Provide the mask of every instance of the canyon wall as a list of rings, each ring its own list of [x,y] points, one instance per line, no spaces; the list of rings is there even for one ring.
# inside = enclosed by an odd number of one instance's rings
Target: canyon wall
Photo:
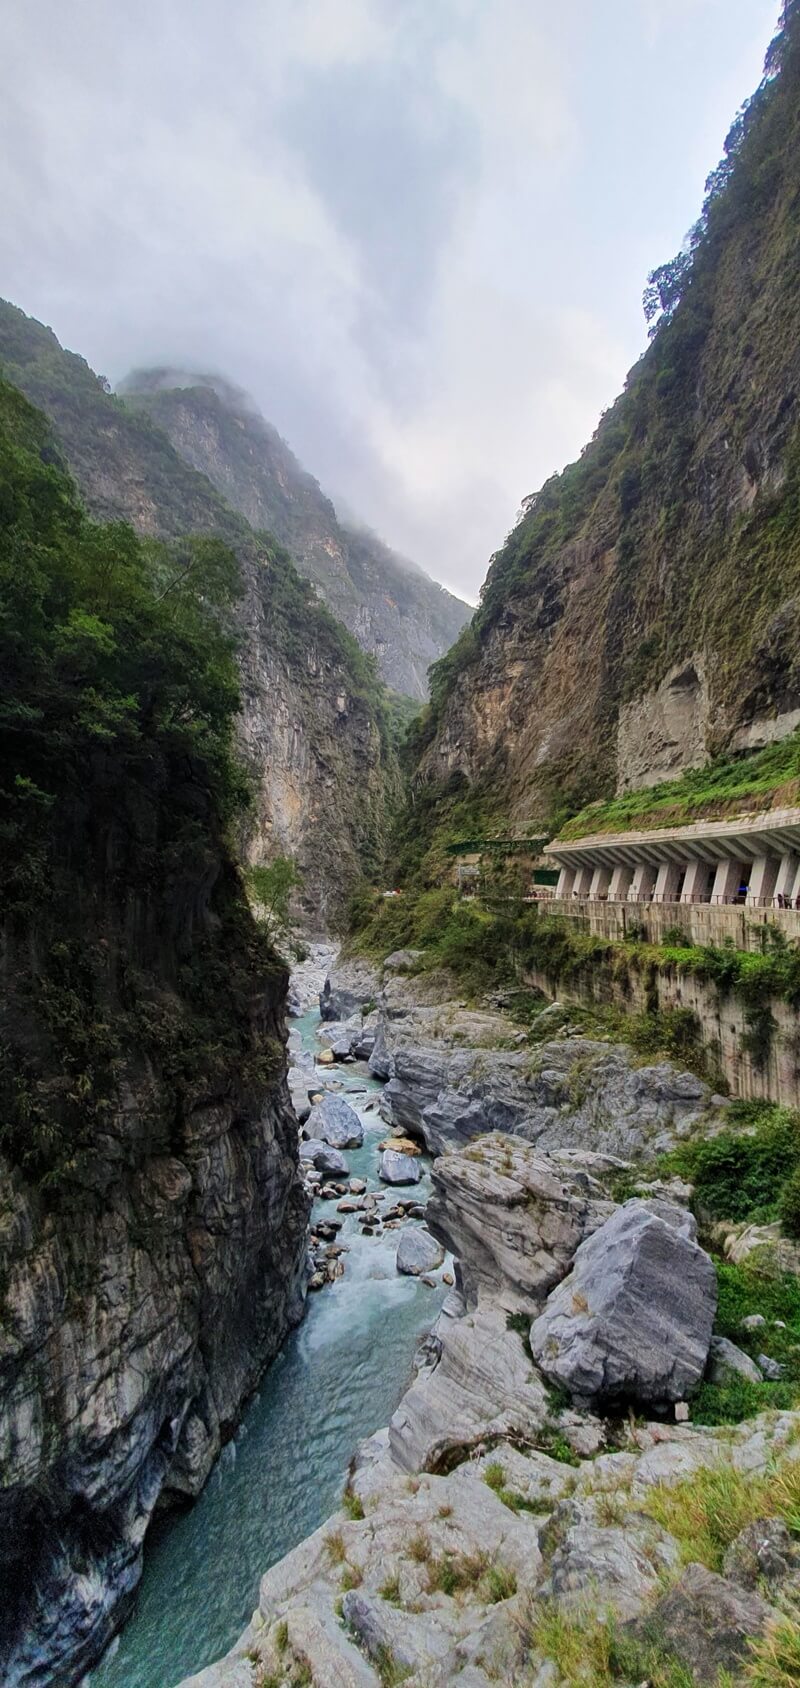
[[[356,643],[316,599],[312,587],[298,576],[286,551],[268,534],[255,534],[244,519],[225,502],[206,477],[187,464],[148,415],[128,409],[76,354],[64,351],[50,330],[0,301],[0,368],[46,415],[90,513],[102,521],[127,521],[144,537],[176,539],[190,532],[218,537],[235,550],[245,590],[239,608],[242,701],[240,741],[253,781],[254,804],[241,848],[250,861],[270,860],[277,852],[294,857],[303,876],[306,917],[319,927],[340,918],[351,886],[381,863],[388,808],[396,795],[398,777],[385,705],[368,661]]]
[[[731,130],[722,164],[710,179],[706,206],[687,249],[655,276],[650,298],[663,308],[654,338],[579,460],[526,501],[521,520],[494,559],[474,621],[434,672],[431,710],[419,740],[418,781],[467,783],[482,792],[505,822],[547,824],[594,798],[681,772],[720,750],[762,743],[792,728],[800,705],[800,309],[800,227],[797,217],[800,147],[800,18],[794,5],[770,54],[763,84]]]

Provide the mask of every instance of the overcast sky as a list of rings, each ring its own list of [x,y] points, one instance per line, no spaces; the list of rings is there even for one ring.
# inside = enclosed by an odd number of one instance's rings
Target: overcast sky
[[[777,0],[131,0],[5,0],[0,63],[0,292],[53,327],[61,340],[115,382],[133,365],[165,361],[220,371],[248,389],[326,490],[455,591],[472,598],[523,497],[579,452],[646,340],[640,295],[647,270],[672,255],[699,209],[703,186],[737,106],[754,89],[779,10]]]

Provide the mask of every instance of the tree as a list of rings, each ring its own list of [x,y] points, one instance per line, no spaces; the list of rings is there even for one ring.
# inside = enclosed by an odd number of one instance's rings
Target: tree
[[[297,960],[302,959],[305,953],[298,937],[298,924],[294,908],[294,893],[302,887],[302,877],[291,857],[278,856],[269,864],[249,868],[246,876],[258,921],[275,949]]]

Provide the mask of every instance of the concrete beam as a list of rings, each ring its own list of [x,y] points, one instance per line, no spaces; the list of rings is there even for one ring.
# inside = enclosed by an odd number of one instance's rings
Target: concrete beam
[[[779,857],[767,854],[757,857],[754,861],[750,876],[747,903],[752,906],[771,905],[778,873],[781,863]]]
[[[645,861],[640,863],[636,868],[628,896],[628,901],[650,901],[654,892],[657,871],[655,866],[649,862]]]
[[[712,869],[708,861],[700,859],[689,861],[680,898],[681,904],[704,903],[709,902],[709,879]]]
[[[611,866],[600,863],[595,867],[590,886],[589,893],[590,900],[598,900],[604,898],[607,894],[612,872]]]
[[[742,876],[742,864],[740,860],[735,861],[727,859],[719,863],[714,881],[711,898],[712,902],[724,902],[732,900],[738,892]]]
[[[627,898],[634,872],[633,866],[621,862],[613,871],[608,891],[608,901],[621,901]]]
[[[659,868],[653,895],[653,902],[660,903],[677,901],[678,887],[682,871],[680,862],[669,861],[663,861]]]

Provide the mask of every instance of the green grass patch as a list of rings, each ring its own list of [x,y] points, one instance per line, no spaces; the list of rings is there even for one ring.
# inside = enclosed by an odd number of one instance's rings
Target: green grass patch
[[[766,1103],[733,1103],[728,1114],[737,1129],[727,1130],[713,1137],[681,1145],[661,1162],[665,1171],[677,1173],[695,1185],[697,1207],[712,1219],[769,1223],[780,1216],[784,1192],[800,1174],[800,1113]],[[790,1187],[785,1205],[789,1234],[800,1235],[800,1208],[795,1215]]]
[[[721,817],[757,799],[760,809],[789,806],[800,802],[800,733],[796,732],[784,740],[759,751],[715,758],[705,767],[687,771],[681,778],[586,806],[563,827],[561,837],[568,841],[599,834],[655,829],[690,824],[701,818]]]
[[[800,1464],[788,1459],[762,1475],[739,1471],[728,1461],[699,1471],[674,1486],[659,1485],[649,1490],[640,1506],[678,1541],[684,1563],[699,1562],[719,1572],[727,1549],[746,1526],[761,1518],[781,1518],[794,1533],[800,1534]]]

